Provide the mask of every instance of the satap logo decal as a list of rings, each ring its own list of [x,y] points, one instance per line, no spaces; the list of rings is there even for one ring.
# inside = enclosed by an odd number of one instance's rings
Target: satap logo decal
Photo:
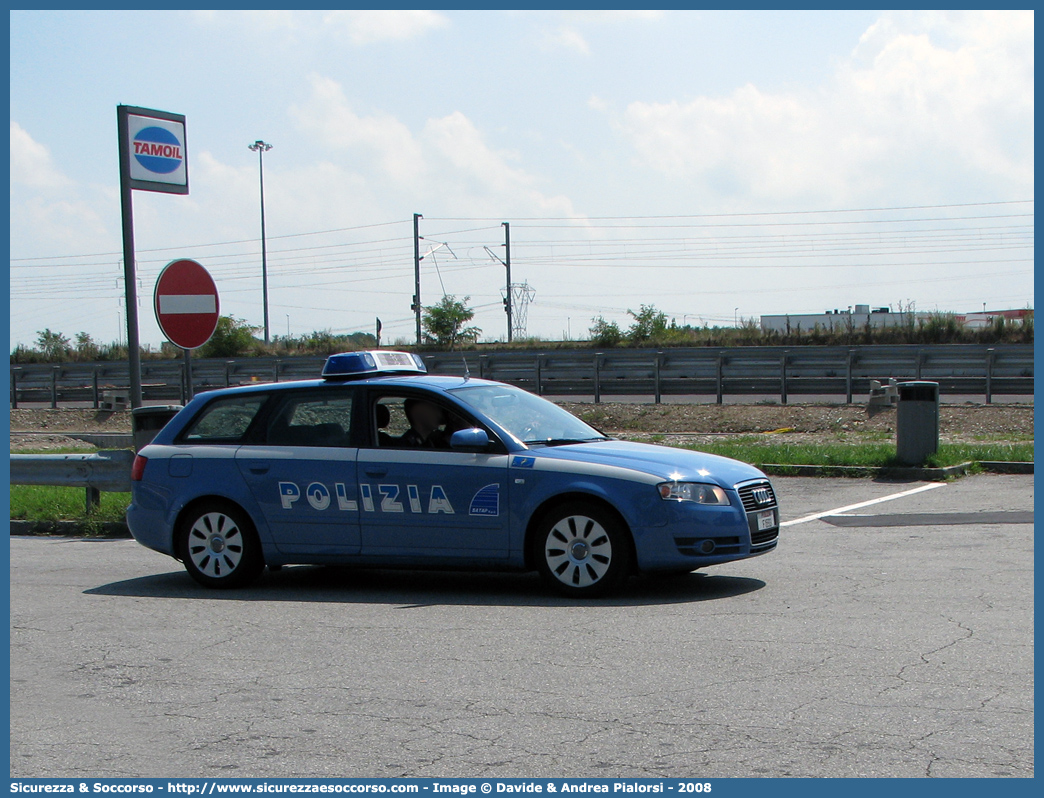
[[[492,483],[482,488],[473,496],[469,510],[469,515],[474,516],[491,516],[495,517],[499,516],[499,483]]]
[[[182,142],[170,131],[160,127],[150,126],[142,129],[135,135],[132,144],[132,151],[136,160],[142,167],[151,172],[165,175],[176,171],[182,164],[184,158]]]

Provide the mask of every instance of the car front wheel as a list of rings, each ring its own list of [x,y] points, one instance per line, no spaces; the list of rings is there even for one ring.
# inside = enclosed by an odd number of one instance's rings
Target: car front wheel
[[[591,597],[604,595],[622,586],[630,572],[631,562],[631,551],[626,530],[616,518],[601,508],[583,503],[575,503],[560,507],[545,518],[537,531],[535,543],[539,548],[534,559],[544,580],[563,594],[574,597]]]
[[[179,540],[179,556],[190,576],[202,585],[213,588],[233,588],[245,586],[256,579],[264,567],[264,560],[256,533],[246,514],[238,508],[224,503],[210,502],[199,506],[186,517]]]

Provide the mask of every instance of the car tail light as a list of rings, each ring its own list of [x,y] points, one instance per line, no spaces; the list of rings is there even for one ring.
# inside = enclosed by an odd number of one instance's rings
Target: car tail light
[[[143,477],[144,471],[148,459],[140,455],[136,455],[132,465],[131,476],[131,481],[141,481]]]

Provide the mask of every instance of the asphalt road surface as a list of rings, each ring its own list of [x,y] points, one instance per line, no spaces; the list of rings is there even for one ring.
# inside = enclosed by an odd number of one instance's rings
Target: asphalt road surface
[[[947,484],[775,478],[785,521],[779,548],[766,556],[669,579],[635,579],[618,599],[576,603],[547,594],[534,575],[398,572],[296,567],[265,575],[256,587],[235,593],[208,592],[192,583],[180,565],[131,541],[11,538],[11,777],[273,778],[278,777],[1024,777],[1033,776],[1033,477],[978,475]]]

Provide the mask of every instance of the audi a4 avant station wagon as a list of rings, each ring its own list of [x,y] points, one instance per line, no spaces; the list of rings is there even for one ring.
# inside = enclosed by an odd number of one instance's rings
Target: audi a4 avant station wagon
[[[137,542],[181,561],[192,578],[210,588],[234,588],[252,583],[264,570],[291,564],[329,564],[383,567],[538,571],[549,585],[569,596],[597,596],[616,590],[632,574],[684,572],[767,553],[778,545],[779,511],[773,487],[761,470],[735,460],[687,450],[613,440],[553,403],[508,384],[467,377],[429,375],[419,355],[381,350],[333,355],[326,362],[321,379],[234,387],[195,396],[141,451],[134,462],[128,524]]]

